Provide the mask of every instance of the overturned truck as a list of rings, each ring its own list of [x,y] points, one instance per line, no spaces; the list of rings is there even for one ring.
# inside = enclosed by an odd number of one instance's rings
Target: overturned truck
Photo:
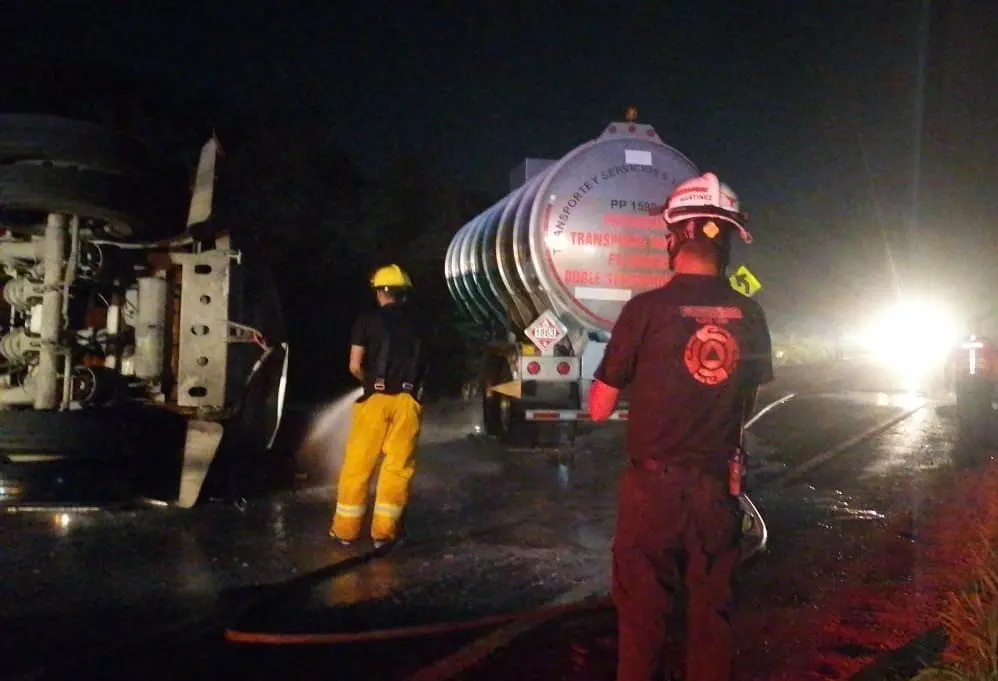
[[[203,148],[193,183],[184,174],[176,180],[158,165],[156,154],[129,137],[89,123],[36,115],[0,115],[0,508],[22,508],[34,505],[95,504],[150,500],[190,507],[208,494],[213,470],[225,486],[232,476],[217,469],[232,458],[262,456],[271,448],[281,419],[289,358],[275,293],[267,272],[246,253],[240,234],[224,231],[211,216],[219,145],[212,138]]]

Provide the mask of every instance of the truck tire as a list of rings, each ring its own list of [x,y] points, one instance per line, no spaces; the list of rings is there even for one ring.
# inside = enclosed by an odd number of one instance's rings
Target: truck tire
[[[0,115],[0,165],[31,161],[61,162],[101,171],[117,173],[155,173],[162,170],[154,157],[153,152],[136,139],[93,123],[46,115]]]
[[[494,392],[490,394],[488,389],[490,385],[498,385],[512,380],[512,372],[505,357],[501,356],[494,356],[487,361],[484,374],[485,380],[482,387],[483,421],[486,434],[498,438],[503,444],[519,447],[533,447],[536,443],[538,432],[538,424],[526,421],[524,408],[521,401],[506,395]]]
[[[164,500],[176,498],[186,436],[187,417],[162,409],[137,405],[65,412],[24,410],[0,410],[0,484],[19,490],[20,494],[10,499],[0,498],[0,503],[86,503],[86,489],[93,485],[96,496],[100,497],[102,488],[121,489],[123,485],[129,487],[133,496],[147,496]],[[62,499],[52,498],[62,493],[67,496]]]
[[[151,179],[74,168],[29,164],[0,166],[0,206],[4,210],[67,213],[110,223],[106,231],[109,238],[139,238],[152,240],[171,236],[183,228],[186,203],[182,188],[163,186]]]
[[[980,378],[966,378],[957,382],[956,387],[956,408],[960,437],[965,443],[977,446],[989,445],[991,426],[994,416],[992,408],[992,402],[994,387],[992,383]]]
[[[481,380],[482,420],[484,431],[487,436],[501,437],[503,430],[502,420],[501,395],[497,393],[490,393],[489,387],[500,383],[505,359],[500,357],[491,357],[486,361]]]
[[[108,461],[63,459],[59,460],[12,463],[0,463],[0,508],[7,506],[59,506],[63,507],[82,506],[107,506],[125,504],[135,501],[138,497],[136,490],[139,486],[132,472]]]
[[[157,443],[148,441],[151,432],[169,440],[172,433],[182,425],[186,434],[186,417],[159,407],[126,406],[66,411],[14,410],[0,410],[0,454],[19,453],[66,455],[76,455],[91,458],[115,459],[132,456],[134,448],[141,446],[147,449]]]
[[[536,447],[539,431],[539,423],[527,421],[524,408],[522,402],[507,396],[501,396],[501,433],[500,438],[503,444],[514,447]]]

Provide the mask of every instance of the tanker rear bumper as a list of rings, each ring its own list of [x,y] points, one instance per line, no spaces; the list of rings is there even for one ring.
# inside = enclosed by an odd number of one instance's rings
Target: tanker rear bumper
[[[568,422],[593,421],[591,414],[586,411],[568,409],[564,410],[558,409],[527,409],[525,412],[525,420],[536,422]],[[629,410],[617,410],[611,414],[608,420],[613,421],[626,421],[629,417]]]

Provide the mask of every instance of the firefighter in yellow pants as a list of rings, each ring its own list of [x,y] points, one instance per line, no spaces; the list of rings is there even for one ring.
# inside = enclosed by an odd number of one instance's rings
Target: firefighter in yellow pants
[[[345,545],[358,539],[367,510],[370,479],[383,453],[384,457],[378,477],[371,527],[371,537],[377,547],[399,540],[401,518],[408,500],[410,483],[415,470],[414,454],[422,420],[421,392],[426,369],[423,333],[405,304],[411,282],[407,274],[396,264],[378,269],[370,281],[377,298],[378,308],[360,317],[351,331],[350,371],[364,386],[364,394],[353,407],[351,430],[338,483],[337,502],[330,535]]]

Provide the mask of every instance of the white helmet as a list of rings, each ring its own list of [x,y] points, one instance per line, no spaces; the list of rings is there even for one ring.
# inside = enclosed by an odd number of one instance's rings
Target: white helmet
[[[745,243],[751,243],[752,237],[745,227],[748,216],[741,211],[737,195],[729,186],[721,182],[714,173],[707,172],[700,176],[680,183],[668,198],[663,215],[664,220],[671,230],[675,230],[675,225],[700,218],[708,218],[726,222],[734,226]],[[694,234],[687,234],[687,238],[694,238]],[[707,235],[712,239],[714,235]]]

